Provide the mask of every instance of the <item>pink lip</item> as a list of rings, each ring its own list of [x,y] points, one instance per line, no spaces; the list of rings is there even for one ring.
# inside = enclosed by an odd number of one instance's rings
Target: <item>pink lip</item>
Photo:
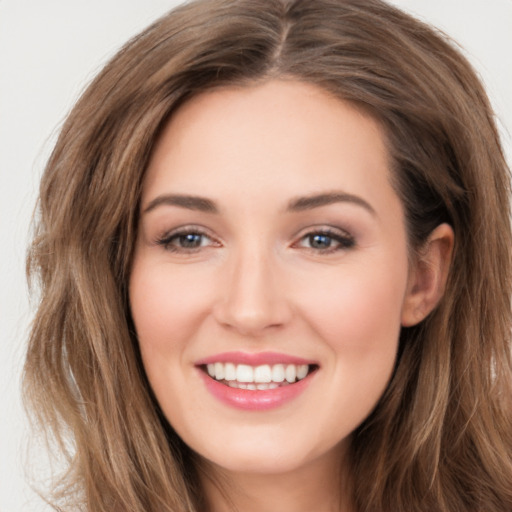
[[[196,366],[207,390],[216,398],[227,405],[243,410],[261,411],[280,407],[302,394],[307,388],[317,372],[313,371],[305,378],[295,383],[268,390],[251,390],[234,388],[217,381],[209,376],[201,367],[217,362],[231,362],[235,364],[247,364],[253,366],[265,364],[271,365],[276,364],[315,364],[314,362],[293,356],[271,352],[250,353],[240,352],[226,352],[205,358],[196,362]]]
[[[295,383],[273,389],[263,390],[250,390],[233,388],[221,383],[210,377],[200,369],[201,376],[208,391],[215,397],[227,405],[244,410],[261,411],[279,407],[295,398],[305,391],[316,372],[309,375],[305,378]]]
[[[298,365],[307,364],[317,364],[313,361],[285,354],[272,352],[247,353],[249,352],[232,351],[234,352],[226,352],[207,357],[195,362],[196,366],[211,364],[217,362],[226,363],[231,362],[235,364],[245,364],[255,366],[266,364],[272,365],[275,364],[294,364]]]

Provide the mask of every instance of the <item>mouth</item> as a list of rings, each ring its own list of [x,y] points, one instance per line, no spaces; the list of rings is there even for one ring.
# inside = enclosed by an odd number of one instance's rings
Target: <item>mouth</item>
[[[317,364],[287,364],[283,363],[254,365],[244,364],[237,364],[233,362],[222,362],[218,361],[200,365],[201,370],[212,379],[219,383],[231,388],[254,391],[261,391],[272,390],[292,385],[297,383],[305,379],[319,368]]]
[[[245,411],[262,411],[279,408],[299,399],[313,383],[320,367],[316,362],[287,354],[272,352],[249,353],[241,351],[221,353],[196,361],[195,365],[205,385],[205,389],[214,397],[230,407]]]

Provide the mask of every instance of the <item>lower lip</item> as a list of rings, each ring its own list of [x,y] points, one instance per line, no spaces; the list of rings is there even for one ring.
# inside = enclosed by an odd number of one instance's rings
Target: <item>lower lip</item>
[[[215,398],[228,405],[238,409],[258,411],[271,409],[280,407],[294,399],[304,392],[310,383],[313,373],[298,382],[273,389],[263,390],[252,390],[233,388],[227,385],[221,383],[210,377],[200,369],[199,370],[207,389]]]

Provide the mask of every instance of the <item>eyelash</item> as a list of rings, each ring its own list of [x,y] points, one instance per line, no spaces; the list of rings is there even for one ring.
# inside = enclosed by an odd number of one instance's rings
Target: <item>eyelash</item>
[[[323,254],[329,254],[344,250],[352,249],[355,245],[355,240],[353,236],[346,232],[337,229],[329,228],[323,228],[310,231],[300,238],[299,242],[295,243],[294,246],[302,246],[302,242],[309,239],[310,245],[315,237],[322,237],[335,243],[334,247],[321,248],[309,247],[303,247],[306,249],[313,252]]]
[[[187,254],[196,252],[202,248],[201,242],[206,238],[207,238],[213,241],[216,246],[220,245],[220,243],[215,241],[208,233],[196,227],[185,227],[175,231],[171,232],[164,235],[156,241],[156,244],[162,246],[166,251],[172,252],[187,253]],[[183,247],[176,245],[172,245],[174,241],[184,240],[183,239],[188,236],[197,236],[202,237],[200,241],[200,245],[196,247]]]
[[[329,254],[344,250],[352,249],[355,245],[355,239],[349,234],[345,232],[331,228],[320,228],[322,229],[312,230],[300,237],[299,241],[294,243],[291,247],[302,247],[307,250],[318,254]],[[157,240],[156,244],[161,246],[166,250],[170,252],[188,254],[196,252],[207,246],[201,244],[206,239],[210,239],[214,246],[220,246],[220,243],[211,237],[207,232],[195,227],[185,227],[178,230],[166,234]],[[199,245],[191,247],[184,247],[180,245],[173,245],[173,242],[184,242],[185,237],[199,237]],[[328,247],[322,248],[311,246],[314,242],[314,237],[322,238],[329,243]],[[305,240],[309,240],[310,246],[309,247],[302,244]],[[333,241],[336,246],[332,247],[329,246]]]

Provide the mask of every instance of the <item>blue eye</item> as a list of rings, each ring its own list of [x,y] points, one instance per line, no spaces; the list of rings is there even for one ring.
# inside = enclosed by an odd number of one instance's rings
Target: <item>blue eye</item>
[[[329,253],[349,249],[355,245],[355,241],[353,237],[346,233],[329,230],[324,230],[320,231],[309,233],[302,237],[299,243],[300,246],[320,253]]]
[[[186,233],[188,234],[179,235],[175,236],[173,241],[180,247],[187,248],[196,248],[202,246],[203,235],[198,233]]]
[[[173,252],[192,252],[195,250],[215,244],[215,243],[208,235],[196,230],[189,229],[167,234],[155,242],[162,246],[167,250]]]
[[[332,237],[324,234],[315,234],[311,235],[308,235],[308,241],[311,248],[318,249],[326,249],[330,248],[334,241]]]

